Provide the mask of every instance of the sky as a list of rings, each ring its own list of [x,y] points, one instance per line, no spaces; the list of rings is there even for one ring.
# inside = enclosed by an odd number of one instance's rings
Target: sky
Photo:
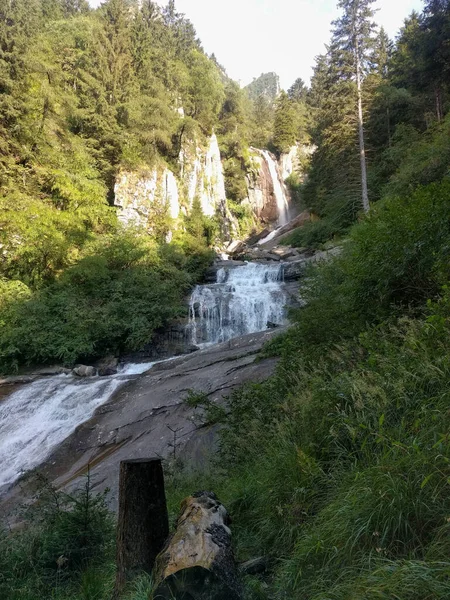
[[[331,22],[339,15],[336,5],[338,0],[176,0],[177,11],[184,13],[192,22],[206,52],[215,54],[218,60],[225,68],[229,76],[245,86],[262,73],[273,71],[280,76],[282,88],[286,89],[299,77],[309,83],[315,57],[324,52],[325,45],[330,39]],[[378,0],[375,5],[378,9],[376,21],[385,27],[391,39],[395,37],[405,18],[414,10],[422,11],[423,0]],[[89,0],[92,6],[98,6],[102,0]],[[165,0],[157,0],[159,4],[165,4]]]

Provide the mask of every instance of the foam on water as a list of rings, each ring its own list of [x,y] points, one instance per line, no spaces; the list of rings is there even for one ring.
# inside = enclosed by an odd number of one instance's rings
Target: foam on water
[[[141,374],[150,369],[154,363],[127,364],[118,374],[110,377],[99,377],[83,379],[68,375],[61,375],[40,379],[19,389],[0,404],[0,487],[11,484],[25,471],[32,469],[42,463],[54,448],[67,438],[79,425],[91,418],[97,408],[108,401],[116,390],[135,375]]]
[[[190,321],[189,326],[192,344],[201,346],[224,342],[239,336],[266,330],[269,323],[282,324],[285,317],[286,296],[282,286],[282,267],[278,264],[269,265],[254,263],[249,263],[244,266],[218,269],[217,284],[197,286],[192,294],[190,302]]]

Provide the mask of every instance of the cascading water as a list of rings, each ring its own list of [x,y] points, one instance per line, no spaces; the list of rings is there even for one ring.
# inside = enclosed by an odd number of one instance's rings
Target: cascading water
[[[107,402],[118,388],[133,377],[150,369],[154,363],[130,364],[118,374],[110,377],[81,379],[70,375],[61,375],[40,379],[19,389],[0,404],[0,489],[11,484],[24,472],[41,464],[52,450],[72,433],[78,425],[91,418],[98,407]]]
[[[253,263],[238,267],[222,268],[217,272],[217,284],[197,286],[191,296],[189,329],[191,333],[191,340],[194,345],[209,345],[226,341],[239,336],[266,330],[270,323],[279,325],[284,322],[286,297],[282,284],[283,267],[278,264],[269,265]]]
[[[284,184],[281,180],[278,166],[275,160],[267,150],[261,150],[261,153],[268,166],[272,181],[278,212],[278,226],[280,227],[286,225],[289,221],[289,202],[287,192]]]
[[[117,389],[135,376],[149,370],[156,363],[129,364],[117,374],[109,377],[78,378],[68,374],[39,379],[22,387],[0,403],[0,494],[7,489],[25,472],[42,464],[51,452],[70,435],[77,427],[91,418],[98,407],[108,402]],[[190,303],[190,328],[193,344],[198,345],[209,345],[229,340],[238,336],[265,330],[270,323],[283,324],[286,298],[282,283],[282,268],[278,263],[267,265],[251,263],[244,266],[223,268],[218,271],[216,284],[195,287]]]

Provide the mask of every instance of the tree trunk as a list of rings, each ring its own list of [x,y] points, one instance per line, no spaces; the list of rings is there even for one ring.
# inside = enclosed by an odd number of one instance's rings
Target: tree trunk
[[[361,65],[358,42],[356,40],[356,46],[355,55],[356,61],[356,74],[358,98],[358,118],[359,140],[360,153],[361,171],[362,195],[362,202],[364,211],[368,213],[370,208],[368,196],[367,175],[366,160],[364,136],[363,110],[362,107],[362,95],[361,72]]]
[[[238,577],[238,573],[231,546],[231,533],[227,525],[229,521],[226,510],[213,493],[199,492],[183,501],[176,531],[158,557],[154,574],[155,589],[154,598],[161,600],[239,600],[243,597]]]
[[[157,556],[166,542],[169,535],[169,527],[164,485],[164,478],[161,459],[141,459],[121,462],[120,469],[119,494],[119,509],[117,539],[117,573],[114,594],[114,598],[118,598],[128,580],[138,573],[144,571],[151,574]]]
[[[435,90],[436,110],[436,114],[437,120],[439,123],[441,122],[443,117],[442,102],[442,94],[440,88],[436,88]]]

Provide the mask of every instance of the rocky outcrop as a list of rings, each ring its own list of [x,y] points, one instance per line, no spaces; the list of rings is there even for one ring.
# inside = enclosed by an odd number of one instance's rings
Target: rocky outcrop
[[[280,170],[284,181],[293,174],[295,173],[298,177],[300,181],[303,181],[305,177],[305,165],[316,149],[314,145],[298,144],[290,148],[289,152],[281,154],[279,160]]]
[[[115,205],[118,209],[118,218],[124,224],[150,228],[156,214],[167,214],[174,219],[178,218],[181,209],[177,182],[174,175],[169,169],[165,168],[159,171],[155,169],[148,172],[123,172],[118,176],[115,187]]]
[[[341,253],[342,249],[341,247],[336,247],[329,250],[314,253],[310,256],[304,256],[297,260],[293,260],[284,264],[284,281],[291,281],[299,279],[305,274],[306,270],[310,265],[317,264],[328,261]]]
[[[216,440],[216,429],[203,422],[201,414],[185,402],[189,390],[202,394],[215,403],[219,402],[236,388],[247,382],[260,382],[270,376],[276,364],[276,359],[257,359],[259,350],[277,331],[268,331],[242,337],[199,352],[155,365],[152,370],[127,383],[105,404],[100,407],[92,418],[77,428],[73,434],[49,456],[39,470],[43,474],[58,487],[69,490],[83,484],[83,476],[90,465],[91,480],[96,492],[111,488],[110,501],[112,508],[117,509],[118,478],[120,461],[151,456],[173,457],[174,451],[186,464],[204,465],[213,457]],[[27,483],[21,482],[8,491],[3,499],[2,510],[6,511],[27,495]]]
[[[252,168],[247,176],[247,181],[248,197],[241,203],[245,206],[249,206],[258,221],[262,223],[275,223],[284,224],[288,219],[289,207],[290,199],[288,190],[285,185],[283,176],[280,167],[274,155],[265,150],[251,148],[252,156]]]
[[[136,225],[151,228],[156,216],[169,215],[174,222],[174,228],[181,213],[188,214],[193,205],[194,199],[198,198],[203,212],[207,216],[221,215],[225,237],[230,238],[234,231],[232,218],[227,206],[225,184],[220,152],[216,135],[214,133],[208,140],[205,147],[193,141],[186,142],[180,152],[179,159],[179,174],[177,175],[166,166],[161,165],[148,171],[122,171],[117,178],[115,189],[115,205],[118,209],[119,220],[126,225]]]
[[[300,168],[299,151],[297,144],[290,149],[288,153],[282,153],[279,160],[280,169],[283,180],[285,180],[289,177],[294,173],[299,171]]]
[[[246,176],[247,181],[248,197],[241,204],[249,206],[257,220],[263,223],[269,223],[276,222],[278,218],[278,214],[276,198],[274,192],[274,186],[268,165],[261,154],[255,153],[252,157],[253,166],[251,172]]]

